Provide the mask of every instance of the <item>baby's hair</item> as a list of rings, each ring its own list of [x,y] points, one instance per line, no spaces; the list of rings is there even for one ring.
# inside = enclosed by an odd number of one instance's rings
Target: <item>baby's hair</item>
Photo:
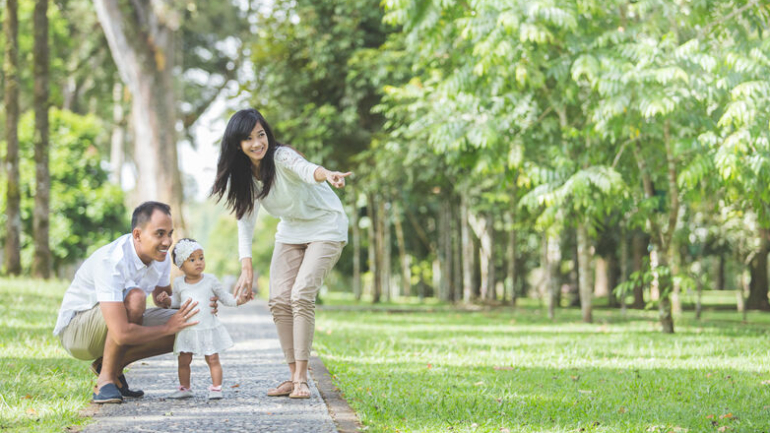
[[[172,262],[175,263],[176,263],[176,251],[177,247],[181,241],[185,241],[197,242],[195,239],[191,238],[181,238],[183,239],[179,239],[175,245],[173,250],[172,251]]]

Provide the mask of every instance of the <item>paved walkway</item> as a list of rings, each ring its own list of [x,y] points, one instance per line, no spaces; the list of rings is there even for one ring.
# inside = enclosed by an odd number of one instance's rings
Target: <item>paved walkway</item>
[[[224,399],[217,401],[207,401],[207,389],[211,382],[208,368],[202,356],[193,358],[191,379],[195,397],[179,401],[164,398],[176,389],[178,384],[176,358],[169,354],[134,363],[126,375],[130,387],[146,391],[142,399],[128,399],[123,404],[102,406],[94,416],[95,423],[88,425],[84,432],[250,432],[338,432],[313,380],[309,383],[312,395],[310,400],[296,400],[283,397],[266,397],[266,391],[288,377],[288,369],[284,363],[272,318],[264,302],[255,301],[236,308],[221,306],[219,315],[236,345],[220,355],[224,373]]]

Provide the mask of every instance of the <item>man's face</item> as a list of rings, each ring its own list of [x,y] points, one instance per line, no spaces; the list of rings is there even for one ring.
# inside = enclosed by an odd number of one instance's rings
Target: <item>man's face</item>
[[[173,224],[171,217],[160,210],[155,209],[149,221],[142,227],[138,227],[133,230],[132,235],[136,249],[137,254],[145,265],[149,265],[152,260],[159,261],[164,261],[172,244]]]

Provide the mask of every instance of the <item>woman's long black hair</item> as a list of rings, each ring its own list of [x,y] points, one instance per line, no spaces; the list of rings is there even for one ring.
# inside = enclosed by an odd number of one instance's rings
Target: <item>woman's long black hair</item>
[[[268,195],[274,182],[276,172],[274,158],[275,150],[282,145],[276,141],[269,125],[260,112],[255,109],[244,109],[235,113],[230,119],[225,130],[221,143],[221,149],[217,167],[217,174],[210,195],[215,197],[218,203],[226,193],[226,206],[240,219],[246,214],[254,210],[254,200],[263,199]],[[248,156],[241,150],[241,142],[247,139],[258,123],[263,127],[268,139],[268,149],[259,166],[259,179],[262,183],[262,187],[258,190],[253,180],[252,163]]]

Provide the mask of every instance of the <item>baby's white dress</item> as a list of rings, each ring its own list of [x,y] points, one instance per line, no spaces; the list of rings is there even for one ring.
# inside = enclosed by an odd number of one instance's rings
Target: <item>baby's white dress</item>
[[[176,356],[183,351],[197,355],[211,355],[220,352],[233,346],[233,342],[225,327],[216,316],[212,314],[209,305],[211,297],[217,296],[222,304],[229,306],[237,306],[237,302],[234,296],[222,287],[221,283],[212,275],[203,273],[203,277],[199,282],[191,284],[184,281],[184,276],[177,277],[174,281],[172,297],[172,308],[177,308],[188,299],[198,303],[197,308],[201,310],[189,320],[200,322],[182,330],[176,335],[173,351]]]

